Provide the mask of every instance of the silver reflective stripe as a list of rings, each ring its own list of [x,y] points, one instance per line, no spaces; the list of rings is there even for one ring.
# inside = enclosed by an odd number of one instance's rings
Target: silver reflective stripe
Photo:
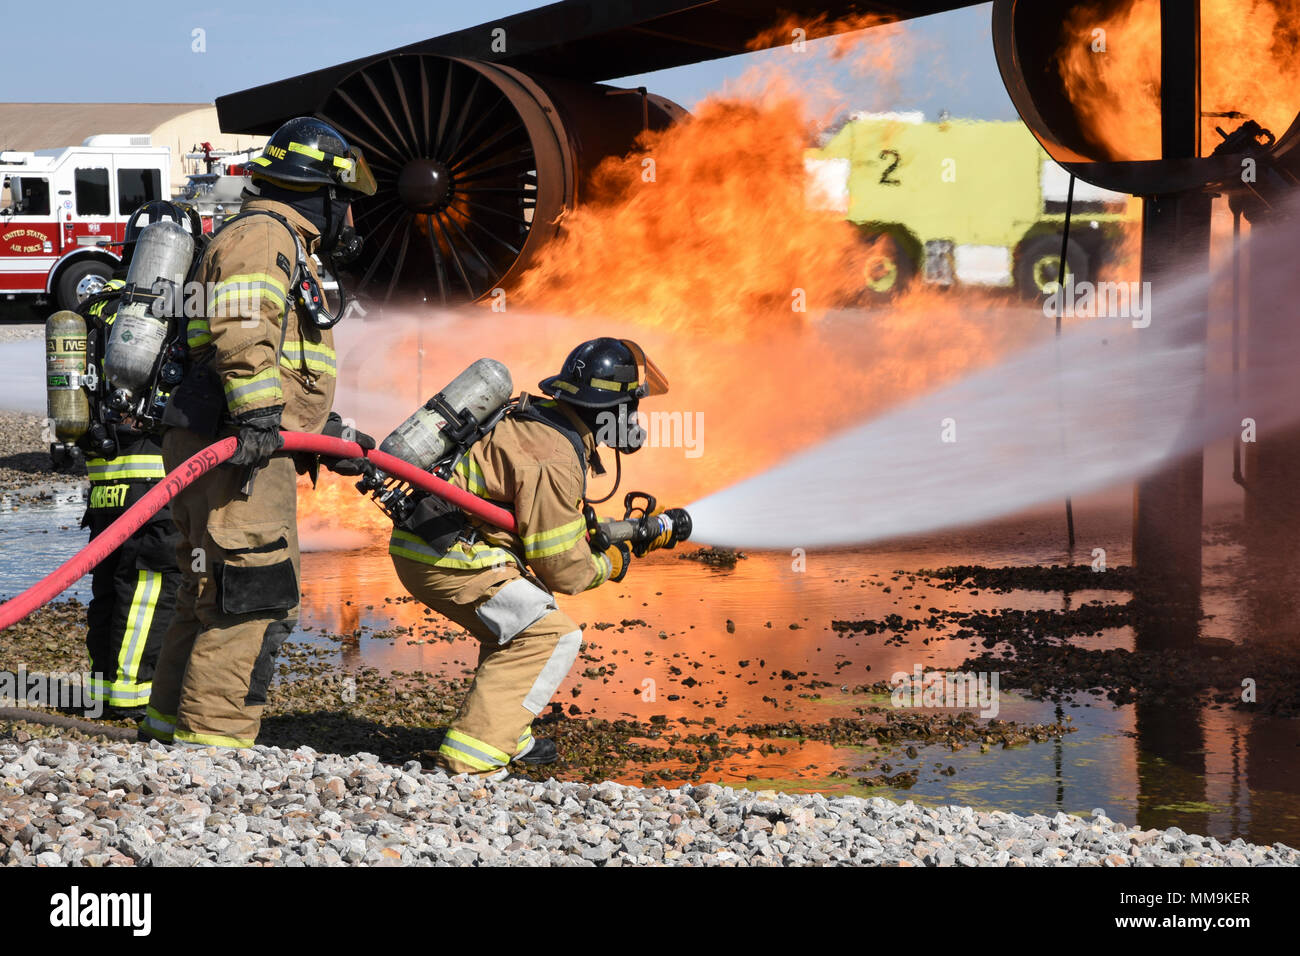
[[[582,630],[576,630],[562,636],[557,643],[550,657],[523,702],[523,707],[535,715],[539,715],[556,691],[575,661],[581,647]]]
[[[460,740],[446,737],[440,746],[440,750],[446,750],[460,753],[492,766],[502,766],[502,761]]]
[[[531,736],[531,730],[521,737],[520,742],[521,747],[512,758],[512,762],[519,760],[528,754],[534,747],[537,739]]]
[[[521,576],[506,583],[488,600],[476,608],[476,613],[502,645],[557,608],[554,597]]]
[[[143,723],[147,727],[169,737],[173,735],[175,728],[175,724],[166,722],[149,714],[145,719]]]
[[[281,391],[281,386],[278,378],[267,377],[247,383],[226,391],[226,399],[228,404],[238,404],[249,401],[251,396],[263,391]]]

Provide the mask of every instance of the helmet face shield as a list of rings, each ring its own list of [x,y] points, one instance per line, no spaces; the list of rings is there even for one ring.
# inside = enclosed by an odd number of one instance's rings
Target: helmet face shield
[[[342,185],[348,189],[366,196],[373,196],[377,189],[376,181],[360,149],[352,148],[347,157],[334,157],[334,165],[340,169],[339,177]]]
[[[637,343],[623,338],[620,342],[632,352],[638,371],[638,380],[641,384],[637,391],[638,397],[646,397],[660,395],[667,393],[669,387],[667,378],[647,356],[642,348]]]

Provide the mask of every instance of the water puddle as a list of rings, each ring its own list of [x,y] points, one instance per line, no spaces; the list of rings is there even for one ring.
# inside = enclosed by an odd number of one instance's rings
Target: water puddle
[[[1067,644],[1090,651],[1129,651],[1138,639],[1129,625],[1111,626],[1103,615],[1131,598],[1100,575],[1069,591],[1005,589],[927,578],[917,572],[961,564],[991,567],[1066,564],[1056,511],[867,549],[750,554],[730,568],[714,568],[664,552],[637,563],[625,582],[559,601],[585,629],[585,651],[554,699],[568,716],[656,725],[669,743],[712,732],[746,750],[713,763],[703,778],[746,787],[885,796],[934,804],[956,803],[1021,812],[1087,812],[1099,806],[1121,821],[1262,842],[1300,843],[1300,775],[1293,758],[1300,736],[1295,720],[1258,717],[1213,701],[1111,702],[1100,687],[1059,703],[1004,686],[998,696],[1000,721],[1073,726],[1074,732],[1010,746],[928,744],[883,750],[868,740],[843,745],[809,734],[750,736],[727,728],[779,725],[824,729],[834,721],[859,719],[865,707],[889,707],[889,699],[868,686],[916,668],[950,670],[991,649],[969,615],[1053,615],[1101,612],[1095,628],[1086,616]],[[352,550],[304,550],[302,616],[293,640],[309,644],[341,673],[469,675],[477,659],[477,643],[406,598],[382,545]],[[13,594],[81,547],[79,492],[13,508],[13,499],[0,498],[0,591]],[[1239,549],[1229,535],[1207,533],[1205,636],[1222,642],[1225,667],[1249,628]],[[1081,561],[1101,547],[1111,569],[1127,565],[1131,514],[1111,501],[1077,506]],[[654,766],[638,765],[620,770],[619,779],[638,784]],[[318,529],[303,533],[306,548],[332,546]],[[921,709],[920,716],[941,718],[955,711]],[[880,630],[848,626],[863,621],[886,622]],[[88,577],[72,593],[88,598]]]

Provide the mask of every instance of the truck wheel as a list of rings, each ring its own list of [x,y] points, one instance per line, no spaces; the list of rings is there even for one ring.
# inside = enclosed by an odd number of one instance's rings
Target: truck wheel
[[[91,260],[69,264],[64,268],[55,284],[55,297],[58,308],[66,310],[74,310],[78,307],[77,288],[82,279],[95,274],[107,281],[112,275],[112,267],[102,262]]]
[[[1041,299],[1055,293],[1058,287],[1058,272],[1060,265],[1061,235],[1043,234],[1028,241],[1019,249],[1015,271],[1016,286],[1026,299]],[[1071,238],[1067,247],[1065,268],[1067,277],[1071,275],[1076,283],[1090,279],[1090,264],[1088,252]]]
[[[862,268],[863,284],[862,298],[863,304],[886,301],[902,293],[911,282],[915,275],[916,265],[899,240],[886,232],[865,239],[868,248],[866,258]]]

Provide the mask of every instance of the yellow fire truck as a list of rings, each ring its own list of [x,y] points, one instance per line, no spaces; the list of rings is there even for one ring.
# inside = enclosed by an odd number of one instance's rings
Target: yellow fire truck
[[[861,229],[872,250],[863,284],[866,297],[887,297],[915,280],[940,286],[978,286],[1015,289],[1035,299],[1056,289],[1069,175],[1048,157],[1021,121],[924,121],[921,113],[857,114],[806,157],[819,203],[838,209]],[[1076,180],[1066,269],[1078,282],[1090,279],[1118,247],[1127,229],[1140,221],[1141,201]]]

